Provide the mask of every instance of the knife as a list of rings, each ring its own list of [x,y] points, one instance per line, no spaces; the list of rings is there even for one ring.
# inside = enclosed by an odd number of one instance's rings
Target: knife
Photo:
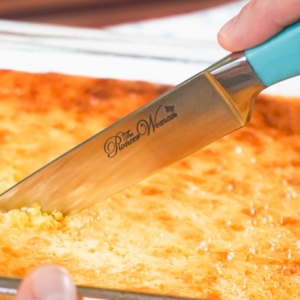
[[[246,51],[232,54],[196,75],[97,134],[40,169],[0,195],[0,210],[4,211],[31,205],[37,201],[45,212],[61,211],[64,215],[71,215],[91,206],[140,181],[168,166],[186,157],[218,139],[246,125],[250,119],[255,99],[259,93],[267,87],[281,81],[300,74],[300,21],[288,27],[267,42]]]

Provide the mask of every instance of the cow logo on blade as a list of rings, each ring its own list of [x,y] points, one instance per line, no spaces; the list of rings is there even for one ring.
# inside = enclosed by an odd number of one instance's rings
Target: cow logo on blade
[[[164,110],[161,108],[164,106],[159,106],[154,115],[150,115],[148,120],[144,119],[139,120],[136,125],[136,133],[133,133],[130,129],[124,132],[120,132],[115,135],[111,137],[105,142],[104,146],[104,150],[110,159],[114,157],[118,154],[118,152],[123,150],[133,144],[139,141],[141,137],[145,135],[148,136],[153,133],[160,128],[177,117],[177,113],[174,110],[174,106],[165,106],[165,111],[168,115],[162,117]]]

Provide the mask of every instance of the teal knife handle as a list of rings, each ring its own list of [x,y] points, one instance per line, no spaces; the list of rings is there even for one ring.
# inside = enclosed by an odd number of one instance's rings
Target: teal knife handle
[[[276,36],[258,46],[245,51],[245,55],[249,63],[256,73],[263,84],[267,87],[271,85],[300,74],[300,22],[298,22],[286,28]]]

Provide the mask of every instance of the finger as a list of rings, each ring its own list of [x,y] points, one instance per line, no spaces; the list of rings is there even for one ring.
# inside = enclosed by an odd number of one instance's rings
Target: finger
[[[279,32],[284,28],[300,19],[300,0],[252,0],[244,7],[238,15],[222,27],[218,35],[218,41],[222,47],[232,52],[244,50],[255,46],[267,40]]]
[[[63,300],[76,300],[76,292],[75,287],[69,275],[66,270],[60,267],[53,265],[46,265],[36,269],[27,276],[22,282],[19,288],[17,295],[16,300]]]

